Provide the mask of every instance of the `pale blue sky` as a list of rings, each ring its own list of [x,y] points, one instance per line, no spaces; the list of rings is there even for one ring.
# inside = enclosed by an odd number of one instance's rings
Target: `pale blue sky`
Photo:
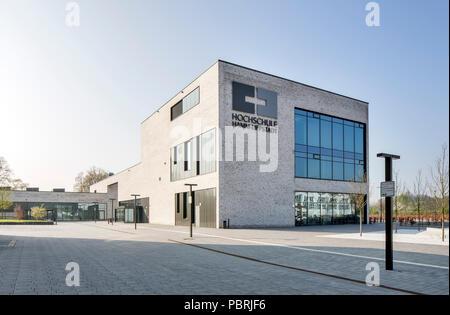
[[[94,165],[116,172],[134,164],[140,160],[140,122],[218,59],[222,59],[370,102],[370,180],[377,186],[383,175],[383,161],[376,158],[376,152],[385,151],[400,154],[403,158],[394,164],[404,179],[411,182],[420,167],[426,175],[443,142],[448,142],[449,122],[449,82],[448,1],[387,0],[379,1],[381,12],[381,27],[371,29],[365,25],[365,6],[369,1],[354,0],[302,1],[229,1],[207,0],[142,1],[80,0],[80,28],[70,28],[65,25],[65,6],[68,1],[55,0],[39,1],[0,0],[0,155],[5,157],[19,178],[33,186],[39,186],[43,190],[61,186],[71,191],[76,174]]]

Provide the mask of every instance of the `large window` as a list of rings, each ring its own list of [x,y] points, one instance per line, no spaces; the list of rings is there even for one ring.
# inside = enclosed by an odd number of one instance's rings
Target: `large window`
[[[178,103],[171,107],[171,120],[173,120],[189,110],[200,102],[200,88],[198,87],[180,101]]]
[[[44,219],[63,221],[78,221],[101,220],[106,220],[106,215],[107,203],[88,203],[50,202],[35,202],[31,201],[29,202],[15,202],[11,210],[16,206],[16,205],[20,205],[25,212],[27,218],[31,220],[31,208],[38,206],[38,207],[43,206],[47,211]],[[14,212],[11,211],[11,215],[6,214],[11,217]]]
[[[175,181],[205,174],[211,173],[216,171],[216,148],[215,129],[212,129],[185,142],[171,148],[171,181]]]
[[[295,192],[295,225],[302,225],[337,224],[356,223],[358,220],[355,211],[355,205],[351,194],[327,193],[305,192]]]
[[[363,181],[365,169],[365,158],[364,154],[365,138],[365,124],[311,112],[299,109],[295,109],[295,176],[302,178],[324,179],[328,180],[347,181]]]

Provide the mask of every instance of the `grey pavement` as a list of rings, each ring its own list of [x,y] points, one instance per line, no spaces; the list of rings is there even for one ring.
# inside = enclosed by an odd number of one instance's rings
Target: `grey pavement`
[[[109,225],[105,222],[84,222],[62,223],[52,226],[0,226],[0,294],[331,294],[405,294],[397,291],[286,268],[266,263],[271,263],[364,281],[368,272],[365,266],[371,261],[379,263],[381,270],[381,285],[428,294],[449,294],[449,246],[400,243],[394,246],[395,271],[384,271],[384,243],[377,241],[339,239],[321,237],[328,234],[348,233],[359,231],[359,225],[306,227],[285,229],[236,229],[222,230],[194,228],[194,238],[189,240],[188,227],[179,227],[143,224],[139,224],[136,232],[133,224],[119,224]],[[80,267],[80,287],[67,287],[65,281],[67,273],[65,269],[68,262],[77,262]],[[230,254],[234,254],[267,262],[263,263],[177,243],[173,241],[198,245]],[[382,230],[382,225],[364,226],[365,231]]]

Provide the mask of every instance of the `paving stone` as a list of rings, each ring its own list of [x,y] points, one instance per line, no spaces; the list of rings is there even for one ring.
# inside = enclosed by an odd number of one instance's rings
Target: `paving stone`
[[[383,271],[383,243],[375,241],[334,239],[319,237],[331,233],[346,233],[360,228],[356,226],[309,227],[293,229],[257,229],[235,230],[195,229],[193,240],[187,240],[187,228],[139,224],[137,232],[131,225],[119,224],[111,226],[101,222],[60,223],[56,226],[0,226],[0,243],[13,239],[17,241],[15,248],[0,247],[0,294],[159,294],[397,294],[404,293],[357,283],[253,261],[176,243],[168,240],[175,240],[237,255],[249,257],[270,263],[289,266],[364,281],[367,274],[366,266],[372,256],[380,266],[381,283],[388,286],[430,294],[449,294],[448,271],[448,246],[434,246],[402,243],[395,245],[395,259],[404,263],[395,263],[395,271]],[[80,287],[66,287],[66,265],[71,261],[80,265]],[[382,226],[366,227],[373,230]]]

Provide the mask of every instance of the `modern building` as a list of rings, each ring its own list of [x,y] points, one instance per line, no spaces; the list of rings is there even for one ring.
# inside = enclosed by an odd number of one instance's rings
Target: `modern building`
[[[354,223],[358,220],[353,196],[367,193],[368,186],[365,179],[368,169],[368,103],[311,86],[219,60],[160,108],[141,123],[141,162],[92,186],[90,192],[105,193],[114,188],[122,205],[132,201],[131,194],[140,194],[139,202],[146,205],[145,213],[153,224],[188,225],[192,217],[197,226],[218,228],[227,226],[234,227],[288,227],[298,225]],[[196,184],[191,204],[187,184]]]
[[[10,194],[10,198],[13,204],[12,206],[1,214],[0,217],[11,218],[15,218],[14,208],[18,206],[24,211],[26,218],[31,219],[31,207],[41,206],[47,210],[46,219],[62,221],[78,221],[105,220],[111,218],[106,215],[112,213],[111,209],[117,205],[111,199],[117,200],[117,193],[112,185],[107,192],[103,193],[75,192],[66,192],[65,189],[53,189],[53,191],[40,191],[39,188],[27,188],[27,190],[12,190]]]

